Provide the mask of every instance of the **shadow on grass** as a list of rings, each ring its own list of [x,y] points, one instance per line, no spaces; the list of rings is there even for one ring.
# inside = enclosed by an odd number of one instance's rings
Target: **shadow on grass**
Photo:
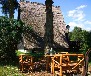
[[[18,58],[18,56],[15,60],[7,59],[1,59],[0,62],[0,66],[12,65],[13,66],[18,66],[19,63],[17,62],[19,61]]]
[[[12,61],[14,60],[4,60],[0,61],[0,76],[26,76],[24,74],[20,72],[18,68],[19,64],[17,58],[16,60]]]

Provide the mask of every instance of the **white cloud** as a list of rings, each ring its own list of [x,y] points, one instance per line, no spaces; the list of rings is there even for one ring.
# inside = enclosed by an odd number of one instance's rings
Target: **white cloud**
[[[90,31],[91,29],[90,27],[86,27],[88,28],[84,28],[84,30]]]
[[[91,21],[87,21],[83,23],[87,24],[91,25]]]
[[[72,10],[68,12],[68,16],[71,17],[73,17],[75,12],[76,12],[76,10]]]
[[[87,27],[89,28],[87,28],[84,30],[91,31],[91,28]]]
[[[73,27],[77,27],[76,26],[88,31],[90,31],[91,30],[91,26],[90,28],[89,26],[84,24],[85,23],[81,23],[73,22],[69,22],[68,26],[69,24],[70,26],[70,31],[71,31],[75,28]]]
[[[87,7],[87,5],[82,5],[78,7],[73,10],[68,11],[68,17],[72,18],[73,20],[67,24],[71,25],[70,26],[70,31],[72,31],[73,30],[75,26],[80,27],[85,30],[90,31],[91,29],[91,21],[87,20],[86,21],[84,10],[83,12],[83,8]]]
[[[72,17],[74,20],[75,21],[80,21],[78,20],[83,21],[85,16],[85,15],[82,10],[74,9],[76,10],[70,10],[68,13],[68,17]],[[79,8],[83,8],[81,7],[79,7]],[[84,6],[85,6],[85,5],[84,4]],[[77,8],[78,8],[78,7],[77,7]]]
[[[78,25],[74,22],[71,22],[67,25],[73,26],[74,27]]]
[[[77,10],[82,9],[88,6],[86,5],[82,5],[76,8]]]
[[[71,22],[68,24],[72,27],[76,27],[75,26],[83,28],[84,25],[80,23],[72,22]]]

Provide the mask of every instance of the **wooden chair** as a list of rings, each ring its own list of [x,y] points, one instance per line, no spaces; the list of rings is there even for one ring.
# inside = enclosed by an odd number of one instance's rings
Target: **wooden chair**
[[[33,57],[31,56],[22,54],[22,55],[19,56],[19,67],[20,71],[24,72],[25,71],[26,72],[33,71]]]

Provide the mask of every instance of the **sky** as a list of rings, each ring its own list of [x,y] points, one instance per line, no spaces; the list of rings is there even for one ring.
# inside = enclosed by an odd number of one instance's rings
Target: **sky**
[[[91,29],[91,15],[90,17],[91,13],[91,8],[90,10],[91,4],[91,0],[53,0],[54,3],[52,4],[55,6],[60,6],[60,11],[61,9],[64,19],[64,20],[67,26],[68,24],[70,27],[70,31],[72,31],[73,30],[75,26],[80,27],[84,30],[90,31]],[[45,5],[45,0],[28,0],[26,1],[35,2],[44,3]],[[17,18],[17,13],[16,11],[15,18]],[[2,15],[1,10],[0,11],[0,15]]]

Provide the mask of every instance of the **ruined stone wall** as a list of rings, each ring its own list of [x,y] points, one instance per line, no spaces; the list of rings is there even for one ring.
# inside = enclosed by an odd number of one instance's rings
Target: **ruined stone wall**
[[[36,38],[34,37],[32,36],[34,35],[29,36],[27,36],[31,38],[26,38],[25,36],[24,43],[25,47],[29,49],[30,48],[40,48],[44,46],[44,36],[45,32],[44,28],[46,21],[46,10],[45,12],[46,7],[45,5],[40,3],[34,2],[20,2],[21,13],[20,17],[22,21],[28,25],[32,26],[34,31],[37,35],[36,34]],[[66,24],[65,24],[63,16],[59,6],[54,6],[52,7],[53,13],[53,25],[54,29],[53,27],[54,37],[54,48],[67,47],[68,47],[68,46],[65,36]]]

